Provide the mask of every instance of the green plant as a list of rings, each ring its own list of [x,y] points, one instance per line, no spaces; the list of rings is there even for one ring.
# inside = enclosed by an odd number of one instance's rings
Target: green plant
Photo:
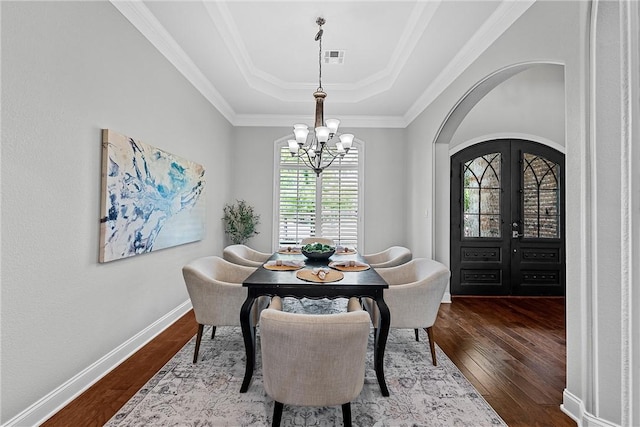
[[[223,209],[224,213],[223,219],[224,223],[224,230],[233,244],[245,244],[252,236],[259,234],[255,227],[259,224],[260,215],[254,213],[254,208],[246,203],[244,200],[236,200],[236,204],[226,204]]]

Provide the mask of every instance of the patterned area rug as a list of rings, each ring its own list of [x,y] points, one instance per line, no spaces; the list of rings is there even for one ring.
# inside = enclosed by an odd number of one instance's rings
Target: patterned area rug
[[[240,327],[219,327],[214,340],[210,340],[210,332],[207,327],[203,336],[198,363],[192,364],[195,337],[182,349],[107,423],[106,427],[149,426],[187,426],[210,427],[270,426],[273,412],[273,401],[263,392],[258,331],[256,365],[248,393],[239,393],[244,374],[244,346]],[[360,395],[352,404],[353,426],[411,426],[507,426],[504,422],[441,350],[437,347],[438,366],[432,366],[426,333],[422,330],[420,343],[415,341],[413,330],[391,329],[385,352],[385,375],[390,393],[389,397],[382,397],[373,367],[373,332],[370,339],[364,387]],[[281,426],[343,426],[341,407],[294,407],[285,405]],[[286,298],[284,310],[289,311],[319,313],[346,311],[346,300],[298,300]]]

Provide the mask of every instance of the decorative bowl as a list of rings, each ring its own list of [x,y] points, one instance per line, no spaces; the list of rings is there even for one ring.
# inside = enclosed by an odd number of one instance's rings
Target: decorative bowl
[[[314,251],[307,251],[303,249],[302,251],[301,251],[304,256],[311,260],[325,260],[331,257],[335,252],[335,248],[333,248],[329,251],[322,252]]]

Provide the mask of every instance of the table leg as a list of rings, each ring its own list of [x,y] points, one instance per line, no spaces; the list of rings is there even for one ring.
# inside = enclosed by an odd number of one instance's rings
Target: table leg
[[[241,393],[245,393],[248,389],[252,377],[255,361],[255,334],[253,325],[251,325],[251,311],[255,298],[249,294],[242,306],[240,313],[240,322],[245,346],[246,356],[246,363],[245,374],[240,391]]]
[[[376,374],[381,390],[382,396],[389,396],[389,393],[384,376],[384,368],[383,364],[385,347],[390,327],[390,312],[382,296],[379,296],[376,300],[380,315],[380,323],[378,326],[376,333],[374,351],[374,365]]]

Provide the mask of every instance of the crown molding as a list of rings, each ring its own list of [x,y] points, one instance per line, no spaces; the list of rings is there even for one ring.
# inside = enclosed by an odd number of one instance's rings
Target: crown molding
[[[292,127],[294,123],[307,123],[313,116],[285,115],[237,115],[233,126],[262,127]],[[350,116],[340,115],[340,124],[341,128],[404,128],[408,125],[401,116],[358,116],[354,115]]]
[[[489,47],[521,16],[534,4],[536,0],[520,0],[518,1],[503,1],[491,16],[478,30],[470,40],[441,72],[427,89],[409,109],[403,118],[409,124],[423,111],[450,85]]]
[[[354,84],[324,84],[325,88],[337,99],[346,99],[350,102],[360,102],[389,90],[394,84],[406,63],[411,56],[419,39],[428,26],[440,4],[442,0],[434,0],[426,2],[417,1],[410,15],[410,19],[386,68]],[[310,83],[296,83],[286,82],[257,68],[252,62],[231,14],[225,2],[204,2],[205,7],[212,22],[218,30],[235,63],[248,86],[257,91],[284,102],[299,102],[308,97]]]
[[[235,119],[235,113],[231,107],[178,44],[144,4],[138,1],[128,1],[110,0],[113,6],[164,56],[229,122],[233,123]]]
[[[109,0],[113,5],[166,58],[233,126],[279,126],[292,123],[292,116],[256,115],[238,115],[145,5],[138,1]],[[507,29],[533,4],[535,0],[504,1],[473,37],[402,117],[390,116],[352,116],[345,118],[353,127],[406,127],[432,102]],[[257,69],[252,63],[236,29],[229,11],[224,2],[204,2],[209,16],[220,32],[245,80],[251,88],[283,101],[297,101],[308,96],[308,84],[288,84]],[[350,102],[358,102],[389,89],[394,83],[414,49],[420,34],[424,32],[442,0],[432,2],[416,2],[415,8],[411,23],[401,38],[402,46],[388,68],[356,85],[354,90],[354,85],[326,85],[337,101],[348,97]]]

